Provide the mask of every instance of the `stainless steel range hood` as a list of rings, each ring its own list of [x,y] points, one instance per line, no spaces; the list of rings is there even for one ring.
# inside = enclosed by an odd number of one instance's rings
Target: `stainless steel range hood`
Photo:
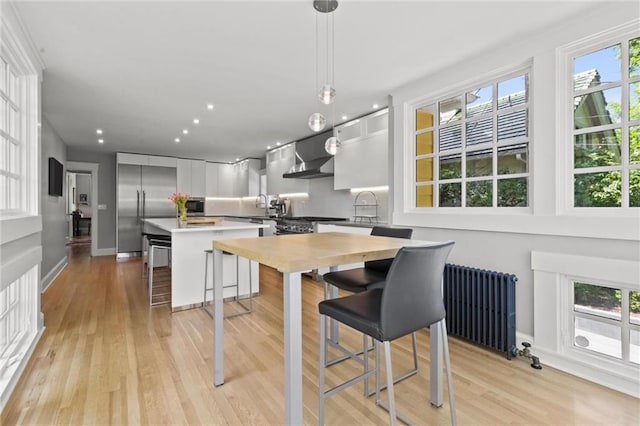
[[[333,132],[328,131],[297,142],[296,143],[296,164],[288,172],[283,174],[283,178],[288,178],[307,179],[329,177],[334,175],[334,157],[327,154],[324,148],[325,140],[332,136]]]

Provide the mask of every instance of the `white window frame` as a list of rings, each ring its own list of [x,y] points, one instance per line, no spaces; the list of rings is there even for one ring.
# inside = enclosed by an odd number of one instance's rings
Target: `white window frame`
[[[556,198],[556,214],[561,215],[595,217],[638,218],[639,212],[638,207],[628,207],[628,192],[622,194],[623,202],[623,207],[574,207],[574,189],[573,146],[574,142],[573,111],[574,86],[573,77],[573,58],[600,50],[622,42],[624,50],[625,39],[632,39],[640,36],[638,29],[639,19],[566,45],[556,49],[556,60],[558,65],[556,71],[556,84],[558,121],[557,125],[556,164],[557,187]],[[622,156],[622,166],[594,168],[593,171],[608,171],[612,169],[621,170],[624,189],[624,183],[628,178],[629,165],[628,156],[628,144],[624,145],[624,134],[628,135],[629,122],[623,119],[621,123],[623,135]],[[628,72],[628,64],[623,63],[623,75],[626,71],[627,78],[622,77],[622,105],[628,104],[628,83],[625,89],[625,82],[629,83]],[[601,85],[596,91],[603,90],[612,85]],[[622,117],[628,116],[628,112],[622,111]]]
[[[405,104],[405,144],[407,163],[405,185],[405,209],[406,213],[453,214],[476,214],[505,215],[531,215],[533,211],[533,144],[533,64],[529,61],[524,64],[495,72],[483,77],[433,94],[427,97],[422,97]],[[439,102],[489,85],[494,86],[498,83],[525,74],[528,79],[526,107],[517,107],[513,110],[526,109],[528,114],[527,125],[528,136],[519,140],[511,140],[507,143],[497,141],[497,116],[507,111],[494,108],[497,101],[497,91],[493,100],[494,110],[491,115],[493,122],[492,150],[493,172],[492,176],[474,177],[466,177],[447,181],[452,182],[461,182],[462,186],[467,182],[482,180],[491,180],[493,187],[493,207],[468,207],[463,193],[460,207],[437,207],[439,196],[439,166],[438,137],[437,133],[440,128],[439,121]],[[497,169],[497,148],[513,145],[525,141],[528,146],[528,173],[499,175]],[[501,179],[527,177],[527,195],[528,199],[526,207],[497,207],[497,181]],[[434,151],[432,155],[417,156],[415,152],[415,136],[427,129],[416,130],[416,110],[432,104],[436,106],[433,126],[429,128],[434,132]],[[416,181],[416,160],[425,157],[433,157],[433,187],[434,207],[416,207],[416,188],[421,185]],[[467,148],[463,139],[461,149],[446,151],[442,155],[462,154],[461,169],[465,170]],[[467,120],[463,119],[458,122],[464,127]],[[469,150],[474,152],[478,148]]]

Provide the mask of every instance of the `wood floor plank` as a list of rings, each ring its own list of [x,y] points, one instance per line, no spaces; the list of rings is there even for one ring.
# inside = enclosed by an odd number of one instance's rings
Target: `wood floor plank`
[[[172,314],[167,306],[149,307],[146,283],[140,276],[140,259],[117,260],[113,257],[90,257],[82,246],[71,246],[69,264],[41,298],[47,328],[0,419],[1,425],[99,424],[130,425],[151,424],[282,424],[284,420],[282,275],[273,269],[260,267],[261,293],[254,300],[253,314],[225,320],[225,385],[213,387],[213,339],[211,319],[201,308]],[[534,370],[522,359],[506,360],[503,356],[450,337],[450,346],[459,425],[527,424],[552,425],[636,425],[640,414],[639,400],[545,366],[543,370]],[[322,298],[322,286],[304,277],[302,307],[303,329],[303,415],[305,424],[317,424],[318,396],[317,384],[319,333],[317,304]],[[448,399],[440,409],[429,405],[429,332],[424,330],[418,333],[419,374],[397,385],[396,396],[399,409],[420,424],[446,424],[450,423]],[[374,404],[373,398],[364,399],[361,384],[328,399],[326,405],[326,424],[387,424],[389,415]],[[393,344],[392,359],[395,374],[402,371],[412,364],[411,339],[406,337]],[[342,363],[327,371],[327,384],[332,385],[361,372],[361,366]],[[361,346],[361,336],[341,326],[341,340],[354,349]],[[234,305],[226,303],[225,310],[234,310]]]

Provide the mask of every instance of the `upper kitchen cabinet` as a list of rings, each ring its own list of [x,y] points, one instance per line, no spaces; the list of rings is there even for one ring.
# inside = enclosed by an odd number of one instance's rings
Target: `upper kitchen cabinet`
[[[340,150],[335,154],[334,190],[364,187],[383,186],[388,185],[388,110],[384,109],[365,117],[344,124],[335,128],[335,132],[342,143]]]
[[[117,153],[117,160],[118,164],[148,165],[152,166],[171,167],[177,167],[177,159],[173,157],[169,157],[148,155],[127,153]]]
[[[201,160],[177,159],[177,190],[180,192],[187,193],[194,197],[205,197],[206,192],[205,187],[205,161]]]
[[[297,193],[308,193],[308,180],[302,179],[287,179],[283,178],[283,174],[289,172],[296,163],[296,143],[291,143],[280,148],[268,152],[266,168],[267,176],[267,191],[269,195]]]
[[[259,194],[260,164],[260,159],[247,159],[234,165],[235,169],[235,196],[239,197],[252,196],[256,196]]]
[[[218,166],[218,168],[217,197],[235,197],[235,166],[232,164],[220,163]]]
[[[218,169],[221,163],[206,162],[205,171],[205,189],[206,197],[217,197],[218,187]]]

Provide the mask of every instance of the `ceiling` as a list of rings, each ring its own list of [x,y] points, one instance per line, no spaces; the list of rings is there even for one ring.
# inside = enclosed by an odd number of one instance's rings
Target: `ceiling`
[[[323,105],[316,99],[316,13],[311,0],[295,1],[248,1],[36,2],[16,2],[16,7],[46,66],[42,92],[43,114],[67,146],[106,152],[122,151],[222,161],[263,156],[268,145],[296,140],[313,134],[306,124],[310,113],[321,112],[331,121],[332,107]],[[594,1],[465,1],[342,1],[335,13],[335,118],[339,124],[342,115],[353,118],[375,110],[371,105],[387,106],[389,94],[396,88],[492,48],[497,45],[558,24],[566,18],[600,5]],[[325,37],[324,15],[319,15],[320,35]],[[97,128],[103,129],[104,144],[98,144]],[[207,103],[215,104],[214,112],[206,110]],[[199,126],[192,123],[194,118],[201,120]]]

